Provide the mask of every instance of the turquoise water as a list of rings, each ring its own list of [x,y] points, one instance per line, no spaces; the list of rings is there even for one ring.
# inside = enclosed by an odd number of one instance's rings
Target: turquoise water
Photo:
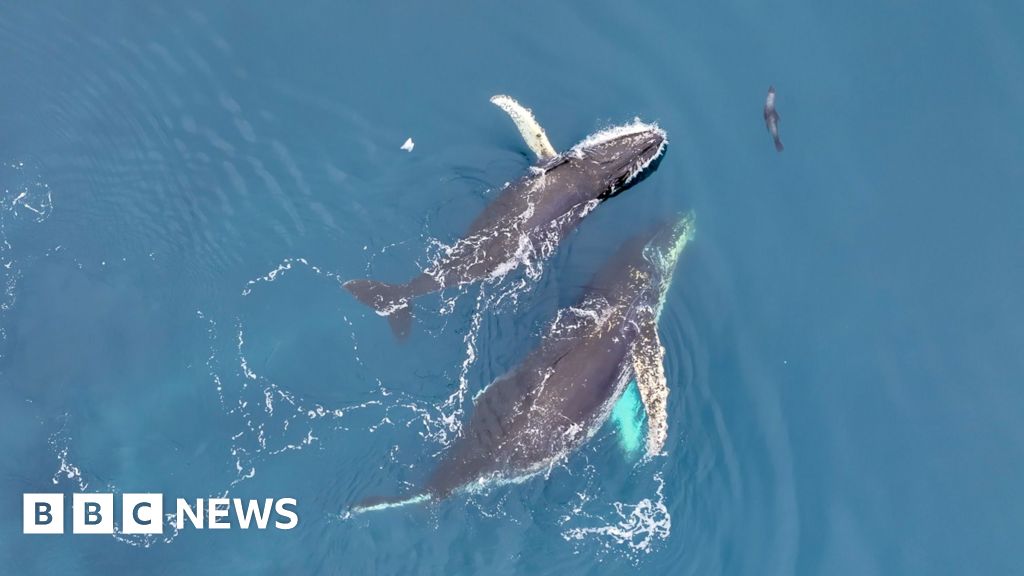
[[[0,258],[3,292],[0,308],[0,574],[570,574],[1022,574],[1024,451],[1024,299],[1024,194],[1024,8],[1016,2],[863,2],[856,4],[729,2],[714,3],[584,4],[190,3],[151,7],[128,2],[50,6],[18,1],[0,9]],[[399,493],[423,482],[451,437],[443,418],[462,421],[473,395],[527,354],[558,307],[569,304],[618,243],[662,215],[693,209],[699,232],[682,257],[659,325],[670,386],[667,455],[649,460],[628,457],[613,425],[545,475],[428,504],[348,517],[345,508],[367,495]],[[508,92],[533,109],[557,149],[565,149],[595,130],[639,116],[666,129],[672,142],[656,174],[597,209],[545,264],[539,280],[482,291],[477,287],[422,298],[410,341],[396,344],[384,323],[340,288],[339,280],[365,276],[403,281],[425,263],[435,242],[452,242],[502,184],[523,174],[532,158],[511,124],[487,98]],[[294,531],[184,531],[159,538],[21,535],[21,493],[81,491],[297,498],[300,523]],[[785,153],[775,153],[760,114],[768,85],[776,86]]]

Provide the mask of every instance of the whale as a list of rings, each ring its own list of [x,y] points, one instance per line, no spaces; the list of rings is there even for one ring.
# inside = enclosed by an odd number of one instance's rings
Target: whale
[[[560,241],[600,204],[637,184],[655,170],[667,147],[667,135],[660,127],[638,120],[601,130],[588,136],[565,152],[557,153],[531,111],[510,97],[499,94],[490,100],[509,115],[537,160],[520,179],[505,185],[469,226],[464,235],[448,247],[417,276],[404,283],[388,283],[372,279],[353,279],[342,284],[356,299],[387,319],[394,334],[401,340],[409,335],[412,317],[409,303],[416,297],[441,290],[499,278],[525,264],[542,260],[554,252]]]
[[[460,490],[486,485],[520,481],[549,469],[588,441],[608,419],[625,390],[635,382],[646,416],[645,459],[663,454],[668,430],[667,404],[669,391],[664,368],[665,351],[658,336],[657,326],[680,254],[695,233],[693,213],[661,223],[628,239],[595,274],[575,303],[558,311],[536,345],[514,369],[494,380],[473,399],[472,411],[459,436],[449,445],[421,490],[403,496],[367,498],[350,509],[355,513],[414,503],[441,500]]]

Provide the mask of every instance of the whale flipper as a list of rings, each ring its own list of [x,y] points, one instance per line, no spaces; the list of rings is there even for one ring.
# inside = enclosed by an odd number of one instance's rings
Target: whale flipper
[[[378,315],[386,316],[392,331],[399,340],[406,338],[410,332],[412,317],[408,300],[412,292],[408,285],[395,285],[369,279],[358,279],[345,282],[342,286],[355,296],[359,301],[375,310]]]
[[[661,453],[667,437],[667,397],[669,392],[663,362],[665,352],[657,332],[656,319],[653,313],[639,319],[639,333],[630,352],[631,359],[638,389],[647,414],[647,432],[646,457],[652,457]]]
[[[557,156],[557,152],[553,147],[548,139],[544,130],[535,119],[531,110],[524,107],[511,97],[504,95],[495,95],[489,100],[498,106],[510,116],[528,146],[541,161]]]

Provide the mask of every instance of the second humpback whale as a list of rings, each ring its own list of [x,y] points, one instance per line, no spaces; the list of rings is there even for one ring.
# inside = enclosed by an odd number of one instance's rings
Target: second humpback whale
[[[510,115],[539,161],[521,179],[506,186],[472,223],[466,233],[420,274],[404,284],[391,284],[369,279],[349,280],[344,285],[357,299],[388,319],[394,333],[401,338],[408,334],[411,321],[410,302],[415,297],[447,288],[500,277],[524,263],[550,254],[562,238],[602,201],[624,191],[654,170],[667,145],[666,133],[657,126],[639,121],[603,130],[589,136],[567,151],[557,154],[531,112],[507,96],[495,96],[491,100]]]
[[[693,235],[693,218],[689,215],[674,222],[668,222],[626,241],[593,278],[576,304],[560,310],[536,348],[513,370],[495,380],[475,398],[471,418],[458,439],[452,444],[422,490],[410,496],[366,499],[352,510],[357,512],[444,498],[456,490],[490,481],[513,481],[541,472],[586,442],[606,420],[630,381],[635,379],[647,416],[646,452],[649,457],[661,453],[667,436],[667,385],[663,365],[664,350],[658,337],[657,324],[680,253]]]

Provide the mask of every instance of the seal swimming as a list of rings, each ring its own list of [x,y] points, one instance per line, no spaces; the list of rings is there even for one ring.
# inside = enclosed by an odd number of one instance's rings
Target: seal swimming
[[[767,95],[763,113],[766,125],[766,127],[772,136],[775,148],[778,152],[782,152],[784,148],[779,132],[779,125],[780,117],[775,107],[776,93],[774,87],[770,86]]]
[[[557,153],[530,111],[508,96],[498,95],[490,100],[509,114],[529,147],[537,155],[537,161],[521,179],[506,186],[472,223],[466,233],[420,274],[404,284],[391,284],[370,279],[349,280],[343,286],[361,302],[387,318],[394,333],[400,338],[407,336],[411,325],[410,301],[418,296],[448,288],[500,277],[526,262],[545,258],[556,248],[561,239],[601,202],[622,192],[641,180],[655,169],[667,146],[667,134],[656,125],[635,120],[631,123],[606,129],[589,136],[564,153]]]
[[[679,256],[695,232],[692,214],[671,222],[666,222],[625,242],[593,278],[576,304],[560,310],[537,346],[516,368],[492,382],[475,399],[469,423],[448,450],[422,490],[408,497],[366,499],[351,510],[358,512],[445,498],[458,489],[491,481],[514,481],[541,472],[586,442],[604,423],[630,381],[635,379],[647,417],[646,456],[661,454],[667,437],[667,406],[668,388],[663,365],[664,351],[657,332],[657,325]]]

